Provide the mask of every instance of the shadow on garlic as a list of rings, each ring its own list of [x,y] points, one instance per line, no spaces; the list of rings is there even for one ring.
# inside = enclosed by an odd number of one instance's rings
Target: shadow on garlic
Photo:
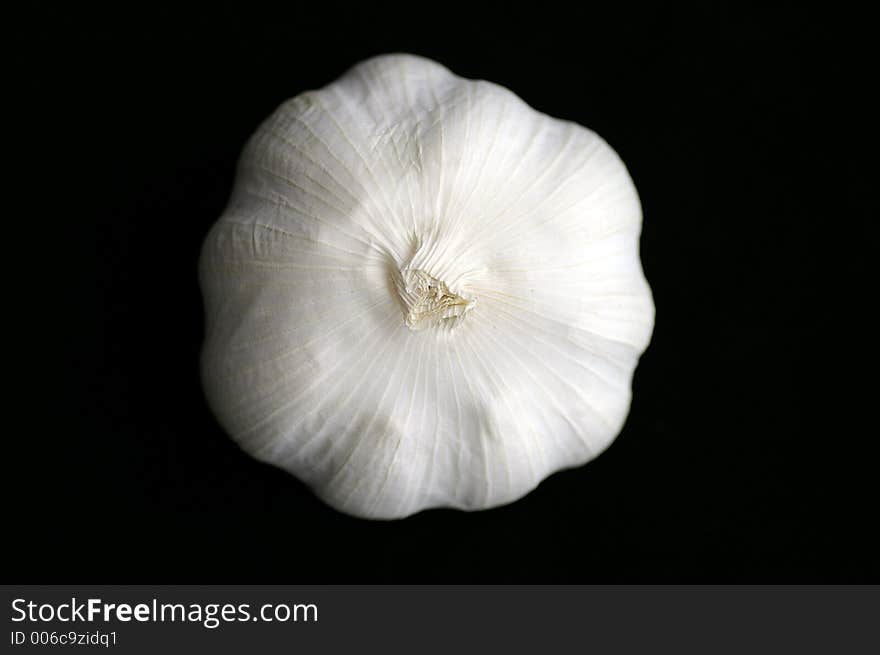
[[[199,275],[206,305],[206,338],[201,359],[207,400],[223,426],[245,451],[302,479],[330,506],[359,517],[397,519],[431,507],[483,509],[515,501],[555,471],[584,464],[605,449],[620,431],[629,409],[632,373],[652,334],[655,307],[639,261],[641,210],[635,187],[618,155],[592,130],[536,112],[508,90],[489,82],[461,79],[437,63],[410,55],[387,55],[361,62],[329,86],[289,99],[260,126],[243,151],[230,204],[204,240]]]

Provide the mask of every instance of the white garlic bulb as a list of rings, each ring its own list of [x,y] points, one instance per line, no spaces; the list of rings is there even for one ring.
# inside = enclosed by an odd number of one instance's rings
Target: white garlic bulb
[[[331,506],[360,517],[399,518],[430,507],[487,508],[519,499],[554,471],[583,464],[604,450],[620,431],[629,410],[632,372],[652,333],[655,308],[639,262],[640,200],[623,163],[606,143],[589,129],[537,113],[511,92],[495,84],[458,78],[436,62],[409,55],[388,55],[361,62],[332,84],[286,101],[258,130],[243,151],[231,203],[205,239],[199,271],[207,309],[202,368],[206,396],[219,421],[247,453],[295,474]]]

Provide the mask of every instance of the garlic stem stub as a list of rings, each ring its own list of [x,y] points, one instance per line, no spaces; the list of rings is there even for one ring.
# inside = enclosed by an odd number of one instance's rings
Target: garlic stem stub
[[[386,55],[363,61],[328,86],[287,100],[259,128],[243,150],[230,203],[206,237],[200,258],[200,280],[206,308],[206,337],[202,354],[202,378],[207,399],[219,422],[248,454],[293,473],[331,506],[354,516],[393,520],[436,506],[475,510],[509,503],[528,493],[552,472],[584,464],[602,452],[620,432],[630,407],[632,374],[652,334],[655,306],[638,257],[642,215],[637,191],[622,161],[606,142],[588,128],[541,114],[498,84],[462,79],[434,61],[411,55]]]

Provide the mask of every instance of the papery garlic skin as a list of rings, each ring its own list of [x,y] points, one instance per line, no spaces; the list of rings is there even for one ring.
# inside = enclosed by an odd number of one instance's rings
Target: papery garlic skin
[[[459,78],[437,63],[410,55],[387,55],[361,62],[332,84],[286,101],[258,130],[244,149],[231,202],[205,240],[199,266],[206,308],[206,337],[202,358],[203,383],[210,406],[226,430],[250,455],[290,471],[332,507],[359,517],[400,518],[430,507],[489,508],[521,498],[552,472],[585,463],[605,449],[620,431],[630,407],[632,373],[652,334],[655,307],[639,261],[640,202],[623,162],[599,136],[582,126],[543,115],[497,84]]]

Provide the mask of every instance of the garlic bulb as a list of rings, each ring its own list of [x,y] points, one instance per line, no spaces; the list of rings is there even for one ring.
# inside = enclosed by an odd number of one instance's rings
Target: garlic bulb
[[[360,517],[401,518],[429,507],[488,508],[519,499],[554,471],[583,464],[597,455],[618,435],[629,409],[632,373],[653,332],[654,306],[638,257],[641,211],[637,193],[623,163],[605,142],[589,129],[537,113],[511,92],[495,84],[459,78],[437,63],[415,56],[389,54],[359,63],[333,84],[286,101],[258,130],[243,151],[230,204],[205,239],[199,273],[206,304],[206,339],[201,363],[207,400],[223,426],[248,454],[294,473],[331,506]]]

